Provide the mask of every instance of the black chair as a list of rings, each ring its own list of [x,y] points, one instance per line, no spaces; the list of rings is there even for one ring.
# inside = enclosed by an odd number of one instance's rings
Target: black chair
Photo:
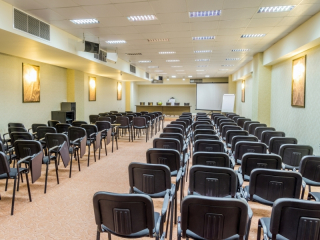
[[[178,133],[184,135],[183,130],[181,128],[169,127],[165,127],[164,129],[163,127],[163,132],[166,133]]]
[[[181,209],[181,218],[179,219],[178,230],[178,235],[177,239],[181,240],[181,238],[204,239],[247,239],[249,233],[252,214],[252,212],[246,201],[242,199],[215,198],[202,196],[188,196],[183,199]]]
[[[3,142],[6,146],[8,149],[12,147],[12,146],[11,144],[11,146],[7,144],[9,143],[13,144],[11,143],[11,139],[9,138],[6,139],[7,134],[8,135],[11,136],[9,135],[13,132],[28,132],[26,128],[22,127],[9,127],[8,129],[8,133],[3,134]]]
[[[141,135],[141,130],[145,130],[146,132],[146,143],[149,137],[149,125],[147,123],[146,118],[142,117],[134,117],[132,123],[133,132],[132,137],[132,142],[134,138],[135,140],[136,134],[136,132],[139,137],[139,132]]]
[[[249,125],[252,124],[260,124],[260,122],[258,121],[247,121],[245,122],[244,122],[243,126],[243,130],[245,130],[249,132]]]
[[[254,136],[234,136],[231,141],[231,147],[230,154],[234,154],[236,143],[237,145],[237,142],[243,141],[258,142],[258,138]]]
[[[101,116],[101,114],[97,121],[107,121],[111,123],[111,118],[108,116]]]
[[[8,123],[8,128],[12,127],[16,127],[25,128],[24,124],[20,123],[14,123],[10,122],[12,123]]]
[[[95,125],[88,124],[84,124],[80,126],[86,130],[87,139],[88,155],[88,165],[86,166],[89,166],[90,158],[90,151],[91,145],[93,146],[94,160],[96,163],[96,150],[99,149],[100,149],[101,137],[101,132],[99,132],[97,126]],[[98,134],[100,134],[99,137],[98,137]],[[97,137],[99,138],[98,140]]]
[[[226,125],[230,125],[237,126],[237,125],[233,120],[229,119],[225,120],[220,121],[220,122],[219,126],[217,126],[220,133],[222,132],[222,127]]]
[[[111,119],[110,123],[112,124],[116,122],[116,120],[117,116],[113,115],[109,115],[107,116]]]
[[[0,139],[0,152],[3,152],[6,156],[8,163],[11,164],[13,160],[14,162],[13,167],[15,167],[15,164],[16,156],[17,155],[13,154],[14,149],[13,148],[9,149],[6,148],[6,147]]]
[[[28,160],[29,159],[22,159],[17,163],[17,167],[15,168],[10,168],[10,166],[7,160],[6,155],[2,152],[0,152],[0,179],[6,179],[6,186],[5,190],[7,190],[7,186],[9,178],[10,179],[14,179],[13,192],[12,198],[11,215],[13,215],[14,211],[15,198],[16,188],[16,182],[17,178],[19,182],[20,176],[20,175],[25,174],[26,176],[27,184],[29,199],[30,203],[32,201],[30,189],[28,176],[29,170],[28,168],[21,168],[20,165]]]
[[[122,129],[122,137],[123,135],[123,130],[128,130],[129,140],[130,143],[130,139],[132,134],[131,129],[132,131],[131,126],[131,124],[128,117],[124,116],[117,116],[116,121],[117,124],[120,124],[120,126],[118,126],[118,130],[121,129]]]
[[[231,166],[229,157],[226,153],[218,152],[195,152],[193,155],[192,160],[192,164],[193,166],[198,165],[202,165],[218,167],[229,168]]]
[[[233,161],[234,159],[235,163],[236,163],[241,165],[242,161],[241,162],[242,156],[246,153],[261,153],[266,154],[267,152],[267,148],[266,144],[258,142],[244,141],[240,141],[236,143],[235,148],[234,154],[231,159]]]
[[[228,130],[226,133],[225,138],[226,146],[230,148],[231,146],[232,138],[236,136],[247,136],[250,134],[247,131],[243,130]]]
[[[267,126],[266,124],[258,123],[251,123],[250,125],[249,123],[248,131],[250,135],[254,135],[255,131],[256,128],[261,127],[267,127]]]
[[[234,116],[232,119],[233,121],[237,123],[238,119],[244,119],[245,117],[238,116]]]
[[[284,137],[271,137],[269,143],[269,152],[272,153],[279,154],[279,152],[281,145],[286,144],[297,144],[298,142],[296,138]]]
[[[45,151],[45,155],[47,156],[47,149],[45,135],[48,133],[57,133],[56,129],[55,127],[51,127],[39,126],[37,129],[37,136],[39,141],[42,145],[42,146]]]
[[[251,172],[255,169],[258,168],[270,169],[281,170],[282,166],[282,160],[280,156],[279,155],[271,154],[248,153],[247,153],[242,156],[242,161],[241,166],[238,170],[238,174],[240,180],[241,178],[245,181],[249,181]]]
[[[249,186],[243,187],[243,194],[246,199],[253,201],[258,202],[265,205],[272,206],[275,200],[282,198],[299,198],[302,182],[302,177],[300,173],[292,171],[275,170],[267,169],[255,169],[251,172]]]
[[[60,121],[56,120],[48,120],[48,126],[50,127],[54,127],[54,129],[59,122],[60,124]]]
[[[153,136],[153,132],[155,136],[156,132],[157,134],[157,124],[156,119],[157,121],[155,114],[149,113],[148,114],[144,114],[144,116],[149,116],[150,118],[149,124],[151,128],[150,132],[151,136],[152,138]]]
[[[237,123],[237,125],[243,128],[244,127],[244,123],[248,121],[252,121],[251,120],[250,118],[239,118],[236,123]]]
[[[106,121],[102,121],[98,120],[100,121],[96,121],[95,125],[96,125],[99,132],[101,132],[101,139],[100,146],[102,146],[102,141],[104,141],[105,151],[106,157],[107,155],[107,143],[109,138],[109,142],[110,141],[112,137],[112,127],[110,122]],[[99,148],[99,160],[100,158],[100,152],[101,148]]]
[[[57,123],[55,127],[57,131],[57,133],[61,133],[68,134],[68,128],[72,126],[71,125],[66,123]]]
[[[88,123],[85,121],[73,121],[72,124],[72,126],[79,127],[81,127],[81,125],[86,124]]]
[[[140,113],[143,115],[150,113],[147,111],[141,111]]]
[[[223,142],[215,140],[211,140],[201,139],[203,140],[199,140],[195,141],[194,146],[194,153],[199,152],[224,152],[224,146]]]
[[[240,116],[238,114],[234,113],[230,113],[226,114],[227,117],[231,119],[236,116]]]
[[[222,129],[221,136],[224,141],[226,140],[226,134],[228,131],[237,130],[242,130],[242,128],[238,126],[228,125],[224,125]]]
[[[196,126],[195,129],[195,130],[202,129],[207,129],[214,130],[214,126],[213,125],[205,124],[200,124]]]
[[[258,137],[258,138],[261,142],[262,137],[262,133],[265,131],[270,131],[268,132],[273,131],[275,131],[275,128],[271,127],[256,127],[254,131],[254,135]]]
[[[167,210],[167,208],[165,208],[168,204],[167,202],[169,201],[169,213],[168,213],[166,233],[168,233],[168,228],[169,218],[171,215],[170,222],[171,222],[170,229],[170,239],[172,239],[173,218],[174,206],[174,202],[177,201],[176,194],[175,185],[171,183],[171,176],[169,167],[165,165],[161,164],[152,164],[130,162],[128,169],[129,175],[130,192],[128,193],[135,194],[144,194],[149,196],[152,198],[164,198],[163,207],[161,211],[161,215],[165,221]]]
[[[199,195],[213,197],[224,197],[233,198],[236,196],[237,188],[237,175],[233,169],[222,167],[208,166],[198,165],[196,166],[192,166],[190,170],[189,187],[189,195]]]
[[[261,142],[265,143],[269,148],[269,143],[271,138],[274,137],[285,137],[285,133],[281,131],[263,131],[261,135]]]
[[[47,126],[47,124],[42,124],[34,123],[36,124],[32,124],[31,126],[32,127],[28,129],[28,131],[29,133],[31,129],[32,131],[32,133],[35,139],[38,139],[36,134],[37,128],[37,127],[42,126]]]
[[[76,127],[72,126],[73,127],[69,127],[68,132],[69,144],[70,148],[69,149],[69,153],[71,154],[71,158],[70,162],[72,162],[72,157],[74,156],[75,159],[78,163],[78,167],[79,171],[81,171],[80,162],[80,155],[79,150],[81,153],[81,149],[84,155],[86,148],[85,146],[84,149],[81,148],[81,141],[85,141],[85,145],[86,145],[87,141],[86,131],[84,128],[80,127]],[[71,176],[71,171],[69,176],[70,178]]]
[[[194,141],[200,140],[203,139],[214,140],[218,140],[220,139],[218,135],[206,134],[198,134],[194,136]]]
[[[96,122],[96,120],[97,122],[100,116],[98,115],[89,115],[89,120],[90,124],[95,124]]]
[[[157,240],[164,238],[165,233],[162,233],[164,220],[165,217],[154,211],[153,203],[151,197],[144,194],[121,194],[106,192],[96,192],[93,197],[93,203],[95,220],[97,227],[97,235],[96,239],[100,240],[100,233],[104,232],[108,233],[108,239],[111,240],[111,234],[124,238],[134,238],[147,237],[154,238]],[[163,208],[168,208],[164,203]]]
[[[311,146],[307,145],[288,144],[284,144],[280,146],[279,154],[282,158],[283,164],[283,168],[285,169],[294,170],[299,169],[300,162],[303,157],[308,155],[312,155],[313,153],[313,149]]]
[[[313,198],[313,194],[315,194],[316,195],[320,193],[312,193],[311,188],[311,186],[319,187],[320,185],[320,157],[318,156],[304,156],[301,160],[300,162],[299,171],[303,178],[303,188],[302,192],[301,199],[303,199],[306,185],[308,185],[309,189],[308,188],[309,192],[308,199]]]
[[[263,239],[267,240],[282,239],[292,239],[307,240],[305,239],[315,240],[319,239],[319,230],[320,208],[320,203],[308,201],[289,198],[281,198],[274,202],[271,214],[271,218],[261,218],[258,223],[257,240],[261,240],[261,228],[263,228]]]
[[[217,126],[219,118],[220,119],[229,119],[225,116],[217,115],[213,117],[213,123],[216,127]]]
[[[179,133],[172,133],[164,132],[166,133],[161,133],[159,137],[162,138],[173,138],[179,140],[180,144],[181,147],[180,152],[184,152],[182,153],[186,154],[188,150],[188,144],[189,143],[185,142],[183,135]]]
[[[216,132],[214,130],[210,129],[198,129],[196,130],[195,130],[193,135],[195,136],[199,134],[215,135],[216,135]]]

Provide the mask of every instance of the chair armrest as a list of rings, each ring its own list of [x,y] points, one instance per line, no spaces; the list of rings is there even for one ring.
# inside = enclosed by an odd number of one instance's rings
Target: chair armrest
[[[59,145],[60,146],[55,146],[51,148],[50,148],[48,152],[49,152],[49,154],[53,151],[57,149],[59,150],[61,146]]]
[[[28,131],[29,133],[31,129],[32,131],[32,128],[29,128]]]
[[[181,216],[178,217],[177,227],[178,239],[181,239],[182,230],[181,227]]]
[[[170,191],[168,188],[166,191],[166,195],[165,195],[161,211],[161,215],[164,216],[165,216],[167,211],[170,200]]]
[[[96,133],[92,133],[91,135],[90,133],[90,138],[93,137],[94,137],[98,134]]]
[[[3,133],[3,140],[6,142],[5,136],[8,135],[9,135],[9,133],[5,133],[4,135]]]
[[[29,163],[33,156],[28,156],[22,159],[17,162],[17,168],[21,163],[26,162],[24,163]]]
[[[244,181],[241,173],[238,172],[237,175],[238,175],[238,179],[239,187],[241,188],[243,184]]]
[[[170,203],[173,199],[173,195],[174,197],[176,193],[176,188],[175,184],[172,184],[170,192],[170,197],[171,195],[170,199]]]
[[[302,186],[304,190],[306,186],[306,183],[303,179],[302,182]]]
[[[231,156],[229,158],[231,162],[231,164],[234,168],[235,164],[236,166],[235,162],[234,158],[235,157]]]
[[[38,140],[40,141],[45,141],[45,137],[40,139]]]

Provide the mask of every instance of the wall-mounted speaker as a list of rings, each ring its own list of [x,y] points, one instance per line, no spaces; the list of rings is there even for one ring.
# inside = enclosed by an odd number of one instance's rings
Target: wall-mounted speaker
[[[99,54],[99,44],[97,43],[86,41],[84,43],[84,52],[87,52]]]

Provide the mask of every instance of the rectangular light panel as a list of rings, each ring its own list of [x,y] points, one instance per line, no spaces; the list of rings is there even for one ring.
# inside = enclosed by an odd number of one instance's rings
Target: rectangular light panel
[[[166,62],[180,62],[180,60],[166,60]]]
[[[194,60],[198,62],[203,61],[210,61],[210,59],[196,59]]]
[[[259,37],[263,37],[267,34],[245,34],[240,37],[242,38],[252,38]]]
[[[143,61],[139,61],[139,63],[151,63],[153,61],[149,60],[141,60]]]
[[[211,50],[196,50],[198,51],[194,51],[194,53],[209,53],[213,51]]]
[[[277,6],[265,7],[261,7],[258,12],[258,13],[262,13],[277,12],[285,12],[290,11],[296,6],[294,5],[291,5],[287,6]]]
[[[131,16],[127,17],[129,21],[133,22],[136,21],[148,21],[157,20],[157,17],[154,15],[142,15],[138,16]]]
[[[221,14],[221,10],[213,10],[209,11],[201,11],[189,12],[189,16],[190,18],[199,17],[205,17],[220,16]]]
[[[77,19],[73,20],[69,20],[73,23],[76,24],[92,24],[99,23],[99,21],[95,19]]]
[[[244,52],[249,51],[249,49],[232,49],[232,52]]]
[[[215,36],[202,36],[198,37],[192,37],[192,40],[211,40],[215,39]]]
[[[112,41],[106,41],[106,43],[111,44],[122,44],[127,42],[124,40],[114,40]]]
[[[159,54],[175,54],[177,52],[159,52]]]
[[[162,39],[147,39],[149,43],[150,42],[165,42],[170,40],[168,38],[164,38]]]

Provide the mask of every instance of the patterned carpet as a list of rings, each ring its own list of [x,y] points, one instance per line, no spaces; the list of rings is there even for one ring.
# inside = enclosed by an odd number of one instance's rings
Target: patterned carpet
[[[55,175],[54,164],[51,164],[49,168],[48,187],[46,195],[44,194],[45,166],[42,167],[43,171],[41,177],[36,183],[31,185],[32,202],[29,202],[27,191],[26,182],[20,184],[20,191],[16,193],[15,211],[13,216],[10,215],[11,202],[12,198],[13,179],[9,181],[8,191],[4,192],[5,184],[5,179],[0,182],[1,195],[0,208],[0,239],[22,239],[26,240],[55,239],[96,239],[96,228],[94,217],[92,199],[94,193],[98,191],[107,191],[121,193],[128,193],[129,188],[128,175],[128,166],[130,162],[145,162],[145,154],[147,149],[152,147],[152,138],[146,144],[144,135],[137,139],[133,142],[129,142],[127,136],[121,137],[119,141],[119,150],[115,150],[111,153],[111,144],[108,145],[108,156],[105,156],[104,149],[102,151],[101,159],[94,162],[93,154],[90,158],[90,166],[87,168],[87,154],[81,160],[81,172],[78,171],[76,162],[73,162],[72,178],[70,179],[68,175],[69,171],[69,166],[66,170],[61,163],[59,169],[60,185],[57,184]],[[257,203],[249,202],[254,214],[251,226],[251,230],[249,239],[256,239],[257,222],[259,218],[270,216],[271,208]],[[161,210],[162,200],[155,200],[154,203],[157,211]],[[101,234],[101,239],[107,239],[107,234]],[[174,239],[176,239],[176,225],[173,234]],[[112,240],[118,238],[112,236]]]

